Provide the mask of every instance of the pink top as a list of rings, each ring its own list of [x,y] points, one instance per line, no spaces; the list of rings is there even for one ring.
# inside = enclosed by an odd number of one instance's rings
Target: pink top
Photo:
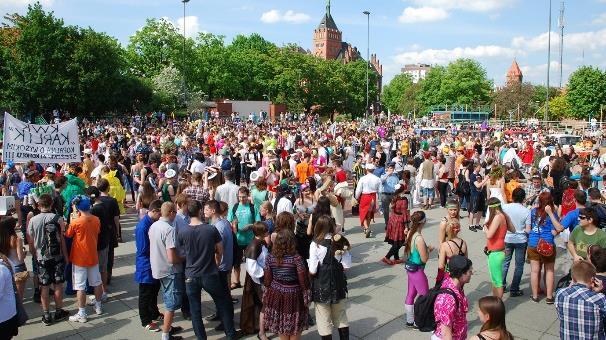
[[[458,307],[453,296],[449,294],[441,294],[436,298],[434,306],[434,312],[436,324],[436,329],[434,333],[438,338],[442,339],[442,325],[450,326],[452,330],[453,340],[463,340],[467,339],[467,335],[468,327],[466,317],[469,307],[467,298],[465,296],[463,291],[457,288],[452,278],[446,276],[442,284],[441,288],[449,288],[457,295]]]

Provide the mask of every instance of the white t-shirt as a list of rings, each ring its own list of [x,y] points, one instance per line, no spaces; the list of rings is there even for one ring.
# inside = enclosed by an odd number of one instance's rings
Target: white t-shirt
[[[309,272],[313,274],[317,273],[317,270],[320,263],[322,263],[327,253],[327,248],[313,241],[310,245],[310,249],[308,262],[309,266]],[[345,251],[344,255],[335,255],[335,259],[341,263],[345,269],[351,268],[352,260],[351,255],[349,251]],[[324,239],[331,239],[333,235],[327,234]]]

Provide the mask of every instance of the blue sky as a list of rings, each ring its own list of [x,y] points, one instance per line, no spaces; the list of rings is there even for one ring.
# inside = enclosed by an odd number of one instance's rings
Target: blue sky
[[[361,11],[371,11],[371,53],[376,53],[384,66],[384,76],[388,82],[407,63],[445,64],[459,57],[468,57],[480,61],[497,85],[504,84],[506,71],[515,57],[527,80],[537,84],[545,84],[547,61],[548,0],[331,0],[332,15],[343,34],[343,38],[362,51],[366,51],[366,20]],[[296,43],[307,49],[311,49],[313,30],[320,21],[325,11],[325,0],[191,0],[187,5],[186,30],[187,35],[202,31],[225,35],[229,41],[237,34],[258,33],[276,44]],[[182,28],[183,7],[180,0],[41,0],[43,5],[70,24],[90,27],[110,34],[124,44],[128,43],[129,36],[144,25],[146,18],[165,17]],[[606,69],[606,0],[566,0],[565,5],[565,19],[563,69],[564,84],[570,73],[581,65],[592,65]],[[553,0],[552,17],[552,35],[551,84],[557,85],[559,78],[559,36],[558,21],[560,1]],[[0,0],[0,13],[23,11],[31,0]]]

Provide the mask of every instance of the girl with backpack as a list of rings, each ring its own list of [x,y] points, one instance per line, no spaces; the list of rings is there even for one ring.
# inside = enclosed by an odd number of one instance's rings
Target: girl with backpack
[[[412,214],[411,219],[412,224],[407,236],[405,247],[405,252],[408,257],[405,266],[407,273],[408,288],[405,302],[406,324],[409,328],[414,328],[414,301],[417,296],[425,295],[428,291],[428,280],[424,270],[425,265],[428,260],[430,252],[435,249],[431,246],[427,245],[422,234],[422,231],[426,223],[426,217],[424,211],[418,211]]]
[[[347,283],[344,271],[351,267],[351,255],[346,247],[341,247],[336,243],[345,241],[342,236],[335,233],[336,225],[334,219],[326,215],[322,215],[317,220],[314,227],[314,239],[310,246],[309,267],[309,272],[311,276],[312,300],[315,304],[316,321],[319,334],[323,340],[332,339],[332,326],[338,328],[340,340],[349,340],[349,330],[346,312]]]

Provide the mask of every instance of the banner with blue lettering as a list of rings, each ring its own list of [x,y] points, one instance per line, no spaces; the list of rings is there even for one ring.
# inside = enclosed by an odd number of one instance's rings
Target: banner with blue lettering
[[[41,125],[26,123],[5,112],[4,117],[3,158],[5,162],[11,160],[16,163],[25,162],[32,160],[36,162],[45,164],[50,163],[62,163],[81,162],[79,138],[77,120],[74,119],[56,124]]]

